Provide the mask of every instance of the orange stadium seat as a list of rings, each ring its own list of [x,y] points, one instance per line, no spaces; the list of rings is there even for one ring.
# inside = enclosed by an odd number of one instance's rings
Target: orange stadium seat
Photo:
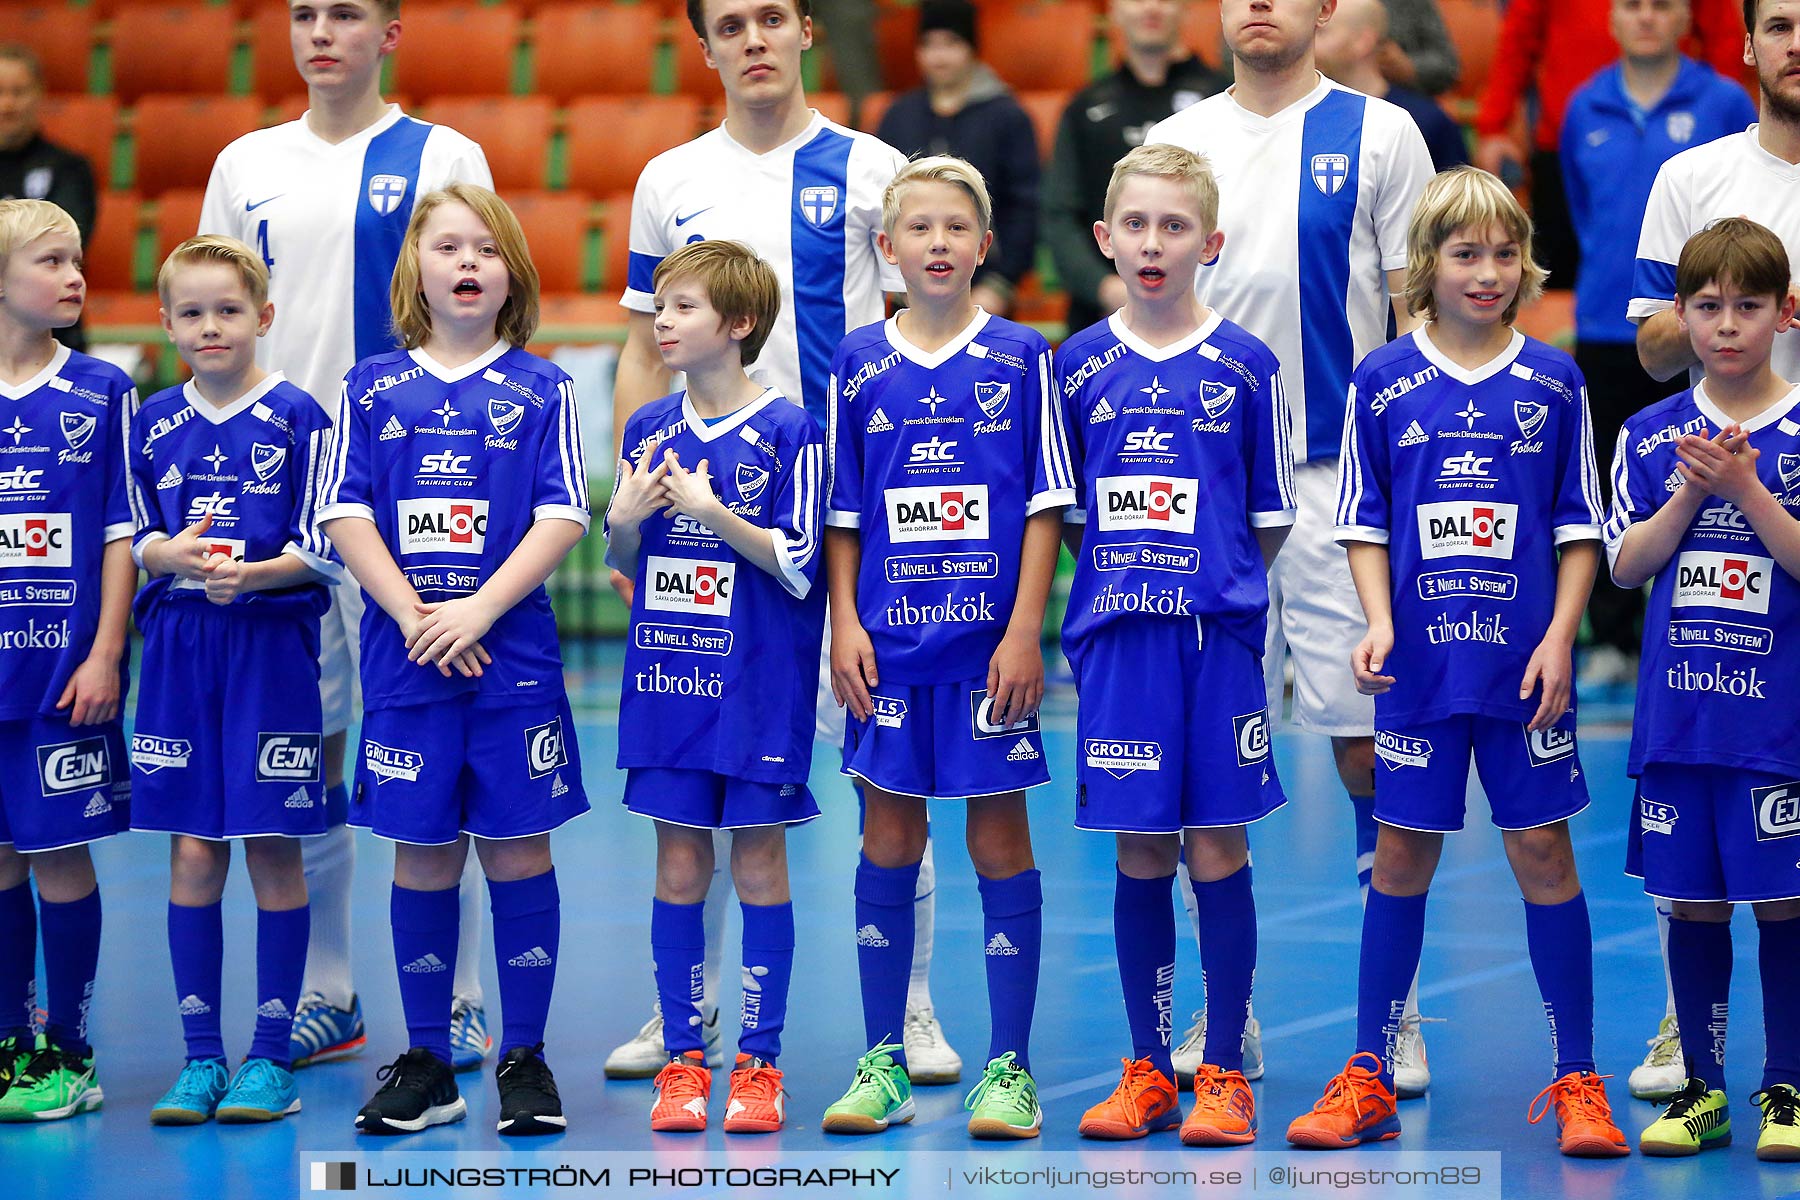
[[[136,245],[141,222],[140,201],[134,193],[103,191],[99,194],[95,234],[84,249],[84,274],[90,290],[109,291],[127,291],[135,287],[134,273]]]
[[[425,102],[417,114],[424,121],[447,126],[478,142],[483,148],[498,190],[505,192],[515,189],[531,191],[545,188],[554,112],[551,99],[545,96],[497,97],[439,96]]]
[[[155,4],[122,7],[113,20],[111,38],[113,91],[126,104],[147,93],[223,93],[227,89],[236,36],[234,15],[228,8],[203,5]]]
[[[111,96],[46,96],[40,108],[41,129],[47,139],[83,155],[92,166],[97,187],[104,191],[111,183],[119,103]]]
[[[1486,84],[1500,37],[1502,18],[1499,5],[1491,0],[1441,0],[1440,7],[1447,29],[1458,53],[1461,66],[1459,78],[1452,92],[1453,97],[1473,101],[1478,100]]]
[[[408,19],[403,20],[405,52],[394,57],[396,87],[415,95],[480,94],[510,94],[514,53],[520,39],[520,17],[510,6],[479,7],[468,4],[422,4],[406,10]]]
[[[510,193],[506,198],[525,231],[533,260],[539,271],[542,290],[547,293],[565,293],[582,291],[585,282],[590,203],[586,195],[569,192],[555,193],[535,191]]]
[[[158,199],[152,224],[155,246],[152,278],[155,271],[174,247],[198,232],[204,197],[204,188],[180,188],[163,193]]]
[[[981,8],[977,32],[984,57],[1003,79],[1019,90],[1074,89],[1084,86],[1091,79],[1094,42],[1094,12],[1088,4],[1066,0],[1023,7]]]
[[[92,8],[75,8],[64,2],[5,7],[3,38],[20,43],[34,50],[42,63],[47,91],[54,92],[87,92],[95,32],[95,16]]]
[[[918,87],[921,81],[916,62],[915,48],[918,20],[917,7],[882,4],[877,11],[875,25],[876,46],[881,66],[884,86],[891,92],[899,92]]]
[[[850,102],[848,96],[840,92],[818,92],[808,94],[808,104],[830,120],[847,127],[850,125]]]
[[[306,86],[294,63],[289,34],[290,19],[287,5],[258,4],[249,15],[251,26],[251,56],[253,89],[256,94],[273,103],[298,95],[306,95]]]
[[[133,122],[135,145],[135,188],[149,197],[176,187],[204,187],[218,153],[234,139],[263,125],[261,103],[250,97],[157,95],[143,97],[136,108]]]
[[[609,196],[605,202],[601,225],[602,235],[602,249],[600,291],[616,300],[623,293],[628,277],[630,217],[633,195],[628,191]],[[619,309],[617,319],[622,322],[628,319],[624,309]]]
[[[897,94],[892,91],[873,92],[864,97],[859,112],[859,128],[873,134],[878,127],[881,119]]]
[[[1047,161],[1051,156],[1059,123],[1070,98],[1070,93],[1062,91],[1030,91],[1017,93],[1016,98],[1031,120],[1037,143],[1039,161]]]
[[[535,65],[534,91],[549,95],[564,103],[583,94],[639,94],[651,92],[662,16],[645,2],[629,6],[561,3],[540,9],[535,21],[534,47]]]
[[[632,99],[605,97],[581,99],[569,108],[567,116],[568,187],[597,196],[632,190],[645,163],[655,155],[693,138],[700,130],[701,101],[691,96],[645,96]]]
[[[1205,63],[1216,68],[1220,65],[1223,56],[1221,8],[1220,0],[1190,0],[1183,22],[1183,42]]]

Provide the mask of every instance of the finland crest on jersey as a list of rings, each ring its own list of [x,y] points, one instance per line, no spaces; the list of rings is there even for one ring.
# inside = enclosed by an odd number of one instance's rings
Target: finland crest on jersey
[[[335,447],[322,476],[318,521],[358,516],[374,522],[400,570],[426,603],[470,595],[506,560],[536,520],[555,518],[588,525],[588,501],[573,383],[559,367],[522,350],[499,344],[461,368],[446,368],[421,350],[390,352],[360,362],[344,380]],[[479,679],[447,678],[409,662],[397,624],[373,603],[364,615],[362,673],[366,709],[425,704],[472,692],[480,705],[541,705],[563,694],[562,666],[548,593],[541,585],[496,621],[482,641],[494,660]]]
[[[1729,501],[1710,496],[1703,502],[1664,569],[1653,579],[1646,613],[1629,770],[1635,776],[1649,762],[1723,765],[1770,771],[1800,771],[1800,689],[1782,663],[1800,637],[1800,584],[1779,565],[1741,511]],[[1607,551],[1614,559],[1629,528],[1655,514],[1683,484],[1675,474],[1677,438],[1688,433],[1712,435],[1731,423],[1699,386],[1644,409],[1626,422],[1613,453],[1614,500],[1605,528]],[[1800,508],[1800,388],[1741,425],[1760,452],[1755,468],[1760,481],[1791,514]]]
[[[1193,333],[1168,347],[1152,348],[1130,332],[1118,313],[1067,340],[1056,354],[1055,379],[1071,449],[1079,506],[1065,519],[1086,524],[1063,627],[1063,637],[1074,647],[1107,622],[1129,618],[1168,618],[1211,621],[1261,653],[1268,603],[1267,582],[1253,528],[1292,525],[1295,514],[1291,431],[1279,367],[1266,345],[1215,312]]]
[[[101,562],[105,543],[132,533],[133,521],[125,484],[126,441],[137,392],[117,367],[59,346],[47,367],[16,387],[0,383],[0,560],[0,722],[52,714],[69,677],[89,653],[99,619]]]
[[[860,329],[844,340],[832,363],[828,432],[832,465],[829,525],[860,530],[858,608],[885,681],[911,685],[960,682],[984,672],[1012,614],[1025,521],[1036,512],[1074,503],[1074,487],[1060,411],[1050,400],[1050,347],[1035,331],[978,310],[970,325],[942,348],[928,354],[905,339],[896,318]]]
[[[1467,371],[1443,356],[1422,329],[1377,350],[1361,363],[1351,383],[1339,477],[1335,540],[1388,545],[1396,642],[1389,659],[1399,682],[1376,700],[1377,724],[1392,729],[1465,713],[1529,720],[1539,700],[1518,700],[1518,680],[1548,627],[1554,603],[1560,544],[1599,537],[1600,503],[1584,381],[1568,355],[1515,332],[1505,351],[1477,371]]]
[[[322,575],[336,580],[342,568],[313,518],[318,479],[331,440],[331,422],[313,400],[275,372],[226,408],[217,408],[199,395],[192,382],[158,393],[143,404],[132,421],[129,486],[138,524],[132,552],[141,566],[147,546],[175,535],[208,516],[212,519],[202,544],[237,561],[259,562],[292,552]],[[248,592],[235,598],[233,605],[317,615],[328,603],[324,585],[314,581],[275,591]],[[204,584],[171,575],[152,578],[139,593],[135,607],[141,626],[154,606],[165,601],[206,603]]]
[[[771,388],[748,405],[711,424],[698,417],[684,391],[656,400],[635,413],[624,428],[624,451],[635,462],[650,439],[691,471],[705,458],[716,492],[729,509],[754,526],[768,530],[780,570],[776,576],[743,558],[710,527],[690,517],[656,512],[642,523],[636,562],[621,562],[608,547],[608,562],[634,577],[636,583],[622,684],[618,767],[705,770],[740,779],[776,784],[803,783],[810,767],[818,654],[822,635],[825,589],[816,585],[825,488],[825,452],[819,429],[811,418]]]

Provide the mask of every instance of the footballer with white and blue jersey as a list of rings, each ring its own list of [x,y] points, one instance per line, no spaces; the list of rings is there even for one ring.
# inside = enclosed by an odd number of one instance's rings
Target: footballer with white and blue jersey
[[[623,806],[656,822],[658,849],[650,941],[667,1055],[656,1077],[652,1130],[694,1131],[706,1129],[710,1083],[703,1026],[706,914],[718,830],[730,829],[731,874],[743,917],[743,1003],[724,1131],[761,1134],[781,1129],[785,1115],[779,1058],[793,964],[794,915],[788,886],[786,828],[820,815],[809,788],[816,675],[826,590],[817,586],[827,479],[823,438],[811,416],[746,374],[781,303],[778,274],[741,242],[710,240],[680,250],[659,265],[655,278],[657,348],[670,368],[686,375],[688,387],[640,409],[625,426],[625,449],[606,519],[609,563],[635,582],[620,704],[618,767],[627,770]]]
[[[402,1133],[461,1118],[465,1109],[452,1076],[451,1004],[460,919],[457,886],[472,839],[488,881],[504,1020],[497,1071],[501,1135],[552,1133],[567,1123],[541,1051],[558,954],[560,903],[548,834],[588,809],[551,603],[543,583],[588,529],[588,501],[575,394],[567,373],[523,349],[537,328],[538,276],[517,218],[492,191],[459,182],[420,199],[391,285],[396,328],[408,346],[357,363],[344,381],[334,452],[325,470],[317,517],[371,601],[363,621],[364,740],[349,820],[395,842],[394,945],[411,1044],[356,1120],[363,1133]]]
[[[1358,688],[1375,699],[1378,843],[1364,909],[1355,1052],[1312,1109],[1289,1124],[1290,1144],[1334,1150],[1399,1137],[1395,1075],[1424,934],[1426,897],[1447,833],[1462,828],[1470,759],[1477,767],[1524,903],[1527,940],[1550,1031],[1555,1070],[1531,1106],[1533,1123],[1553,1110],[1563,1155],[1611,1158],[1628,1153],[1594,1064],[1592,935],[1567,823],[1589,801],[1575,745],[1572,648],[1598,564],[1600,501],[1584,382],[1572,358],[1511,328],[1521,305],[1539,294],[1546,274],[1532,257],[1530,219],[1498,178],[1470,166],[1436,176],[1411,220],[1406,302],[1427,324],[1364,359],[1349,388],[1335,537],[1344,544],[1368,625],[1352,661]]]
[[[128,828],[130,780],[122,736],[121,706],[127,688],[129,604],[137,573],[129,552],[133,524],[125,485],[127,424],[138,399],[130,379],[116,367],[59,345],[51,332],[77,321],[85,298],[79,231],[69,214],[44,200],[0,200],[0,442],[0,1081],[0,1120],[31,1121],[68,1117],[99,1108],[103,1099],[87,1034],[100,945],[101,903],[88,844]],[[46,969],[41,990],[35,973],[40,927]],[[33,1032],[39,1004],[49,1016],[41,1034]]]
[[[1203,156],[1159,143],[1135,148],[1115,165],[1096,237],[1127,286],[1126,308],[1066,341],[1057,351],[1053,381],[1062,407],[1078,503],[1066,516],[1065,536],[1077,562],[1062,633],[1079,694],[1076,825],[1115,834],[1118,869],[1114,900],[1116,945],[1133,1050],[1116,1090],[1082,1117],[1084,1137],[1134,1139],[1180,1125],[1185,1144],[1248,1144],[1257,1128],[1243,1049],[1258,942],[1245,827],[1286,803],[1272,757],[1260,659],[1268,602],[1264,573],[1296,517],[1291,434],[1279,364],[1263,342],[1199,301],[1193,277],[1228,238],[1216,225],[1220,192]],[[1172,1065],[1170,1011],[1175,952],[1172,888],[1184,856],[1195,901],[1209,1014],[1192,1115],[1183,1123]]]
[[[310,916],[299,837],[323,835],[327,828],[317,684],[318,621],[341,570],[313,519],[317,480],[329,448],[332,424],[312,397],[255,364],[256,341],[272,320],[266,267],[237,240],[205,234],[177,245],[158,278],[164,325],[194,377],[145,401],[132,421],[130,493],[137,532],[132,553],[150,575],[133,608],[145,640],[140,695],[131,748],[134,786],[133,829],[173,833],[167,926],[187,1060],[175,1084],[151,1111],[154,1125],[276,1121],[301,1106],[292,1068],[292,1024],[300,1000]],[[222,899],[234,838],[241,838],[258,905],[255,1036],[236,1076],[229,1075],[221,1030],[223,962]]]
[[[929,830],[927,800],[965,799],[967,839],[981,894],[990,1019],[989,1058],[967,1128],[975,1138],[1036,1137],[1042,1119],[1028,1053],[1041,953],[1042,889],[1031,846],[1024,790],[1050,781],[1036,712],[1043,693],[1042,624],[1059,545],[1060,511],[1075,499],[1068,446],[1050,390],[1051,352],[1040,334],[978,308],[971,293],[973,274],[993,244],[991,200],[981,173],[962,159],[935,155],[907,164],[886,190],[882,247],[907,280],[908,309],[847,336],[833,359],[830,412],[831,488],[827,550],[831,592],[833,690],[848,710],[842,770],[864,784],[863,844],[855,881],[857,943],[867,1051],[858,1062],[850,1090],[826,1111],[821,1127],[836,1132],[876,1132],[912,1113],[907,1049],[892,1036],[903,1024],[915,946],[914,899]]]
[[[1800,447],[1800,390],[1773,369],[1772,355],[1793,317],[1789,258],[1777,234],[1744,218],[1727,218],[1691,238],[1678,257],[1675,311],[1705,372],[1701,383],[1626,420],[1613,456],[1614,504],[1605,527],[1607,549],[1620,586],[1650,585],[1629,765],[1639,782],[1628,844],[1628,873],[1642,877],[1646,893],[1672,901],[1667,957],[1687,1075],[1664,1115],[1643,1131],[1639,1145],[1646,1154],[1686,1155],[1729,1141],[1724,1037],[1732,960],[1731,903],[1751,903],[1756,917],[1767,1051],[1755,1103],[1763,1109],[1758,1158],[1788,1161],[1800,1155],[1800,1137],[1792,1116],[1800,1090],[1800,1016],[1786,998],[1800,980],[1800,874],[1791,840],[1800,830],[1800,722],[1780,654],[1800,631]]]

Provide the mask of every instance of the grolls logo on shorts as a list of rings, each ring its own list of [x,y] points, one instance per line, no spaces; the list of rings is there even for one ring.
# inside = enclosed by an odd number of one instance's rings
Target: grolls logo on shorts
[[[1417,508],[1421,556],[1427,559],[1457,556],[1469,556],[1502,559],[1512,559],[1517,521],[1517,505],[1509,503],[1481,503],[1462,501],[1424,504]]]
[[[989,533],[987,484],[975,484],[953,488],[935,487],[888,488],[885,493],[890,543],[900,543],[928,541],[986,539]]]
[[[730,615],[734,590],[736,563],[685,559],[652,555],[647,560],[645,582],[648,586],[644,607],[653,610],[701,613],[725,617]]]
[[[133,765],[147,775],[164,768],[183,768],[187,766],[192,747],[187,739],[166,738],[150,734],[135,733],[131,741],[130,752]]]
[[[257,782],[315,782],[319,780],[321,738],[319,734],[297,733],[259,733],[257,761],[255,776]]]
[[[543,778],[568,763],[562,723],[559,715],[547,723],[527,728],[524,732],[526,747],[528,773],[531,779]]]
[[[1152,529],[1192,534],[1197,506],[1197,480],[1148,475],[1101,477],[1095,485],[1100,530]]]
[[[111,782],[109,753],[104,737],[93,737],[71,742],[37,747],[42,796],[55,797],[106,785]]]
[[[1269,758],[1270,737],[1267,709],[1233,718],[1234,737],[1238,766],[1245,767],[1264,762]]]
[[[1672,834],[1675,824],[1679,817],[1677,809],[1671,805],[1657,802],[1644,798],[1640,798],[1640,827],[1643,832],[1651,833]]]
[[[406,554],[434,551],[473,555],[484,553],[490,502],[481,498],[455,501],[443,499],[400,500],[397,504],[401,553]]]
[[[1800,782],[1791,782],[1773,786],[1752,789],[1751,796],[1756,822],[1756,836],[1760,842],[1800,835]]]
[[[1771,558],[1760,556],[1691,551],[1682,553],[1677,560],[1677,579],[1671,603],[1674,607],[1694,606],[1719,607],[1764,614],[1769,612],[1773,562]]]
[[[39,514],[0,514],[0,567],[18,566],[71,567],[71,516],[66,513],[43,513]]]
[[[391,779],[398,779],[416,783],[424,762],[422,754],[409,750],[393,748],[365,739],[364,748],[364,765],[366,770],[376,777],[377,786]]]
[[[1388,731],[1378,730],[1375,735],[1375,754],[1391,770],[1398,770],[1407,766],[1424,768],[1428,766],[1433,747],[1428,739],[1409,737]]]
[[[1084,745],[1085,761],[1087,766],[1103,770],[1120,780],[1138,771],[1160,771],[1161,748],[1159,742],[1128,740],[1087,739]]]

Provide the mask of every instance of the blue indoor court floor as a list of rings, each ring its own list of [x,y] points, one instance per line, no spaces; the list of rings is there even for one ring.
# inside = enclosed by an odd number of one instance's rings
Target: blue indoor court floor
[[[304,1152],[655,1152],[668,1160],[881,1166],[939,1150],[987,1165],[1027,1165],[1056,1150],[1058,1165],[1201,1169],[1250,1162],[1249,1153],[1184,1150],[1172,1133],[1129,1144],[1084,1143],[1074,1133],[1081,1111],[1111,1090],[1128,1043],[1111,942],[1112,840],[1074,831],[1066,781],[1033,793],[1034,840],[1046,891],[1044,957],[1032,1055],[1047,1119],[1040,1141],[970,1147],[961,1100],[978,1077],[987,1037],[979,903],[954,804],[943,806],[937,827],[938,929],[933,985],[939,1017],[965,1060],[964,1086],[920,1090],[918,1120],[872,1140],[829,1139],[818,1130],[820,1111],[843,1091],[862,1043],[850,890],[857,849],[857,805],[821,747],[812,780],[826,815],[789,838],[799,946],[784,1058],[789,1124],[779,1136],[727,1139],[716,1127],[725,1104],[722,1074],[714,1091],[714,1128],[701,1138],[648,1132],[649,1082],[604,1082],[600,1067],[608,1049],[635,1032],[651,1008],[648,925],[654,854],[653,827],[618,806],[616,666],[577,674],[581,748],[592,811],[555,838],[563,905],[562,958],[547,1047],[571,1125],[559,1138],[507,1140],[495,1135],[492,1074],[462,1076],[470,1119],[401,1141],[358,1139],[351,1119],[405,1039],[386,924],[392,851],[365,835],[359,845],[355,966],[371,1039],[364,1057],[302,1072],[304,1113],[269,1127],[151,1128],[147,1111],[179,1070],[183,1053],[165,942],[166,844],[160,835],[121,836],[97,850],[107,921],[92,1027],[107,1101],[103,1112],[49,1126],[0,1126],[4,1197],[229,1198],[310,1195]],[[1473,780],[1470,830],[1450,840],[1432,895],[1420,993],[1434,1082],[1429,1098],[1403,1104],[1400,1141],[1337,1155],[1282,1156],[1286,1121],[1309,1106],[1352,1049],[1359,926],[1349,810],[1322,739],[1281,733],[1274,748],[1291,804],[1252,830],[1262,945],[1255,1002],[1269,1071],[1257,1090],[1261,1127],[1256,1162],[1339,1168],[1377,1166],[1398,1151],[1499,1151],[1503,1195],[1605,1200],[1800,1196],[1800,1165],[1759,1164],[1754,1157],[1757,1112],[1748,1102],[1763,1055],[1754,924],[1739,913],[1730,1078],[1738,1143],[1695,1160],[1572,1162],[1555,1153],[1553,1119],[1528,1127],[1525,1107],[1550,1076],[1550,1044],[1525,947],[1522,906]],[[1623,1081],[1662,1014],[1664,988],[1651,905],[1620,871],[1629,801],[1621,707],[1588,706],[1581,751],[1595,802],[1573,825],[1595,932],[1598,1055],[1622,1126],[1632,1141],[1657,1110],[1630,1099]],[[253,910],[246,878],[235,870],[227,896],[226,1046],[241,1054],[252,1026]],[[1073,695],[1065,673],[1045,705],[1046,749],[1063,782],[1074,773]],[[1183,918],[1177,981],[1177,1037],[1202,998],[1197,954]],[[1472,1195],[1468,1189],[1370,1187],[1331,1194],[1375,1196]],[[485,955],[489,1014],[499,1028],[490,946]],[[727,929],[727,981],[735,980],[736,914]],[[443,1195],[543,1194],[477,1188]],[[726,1195],[724,1185],[684,1193]]]

